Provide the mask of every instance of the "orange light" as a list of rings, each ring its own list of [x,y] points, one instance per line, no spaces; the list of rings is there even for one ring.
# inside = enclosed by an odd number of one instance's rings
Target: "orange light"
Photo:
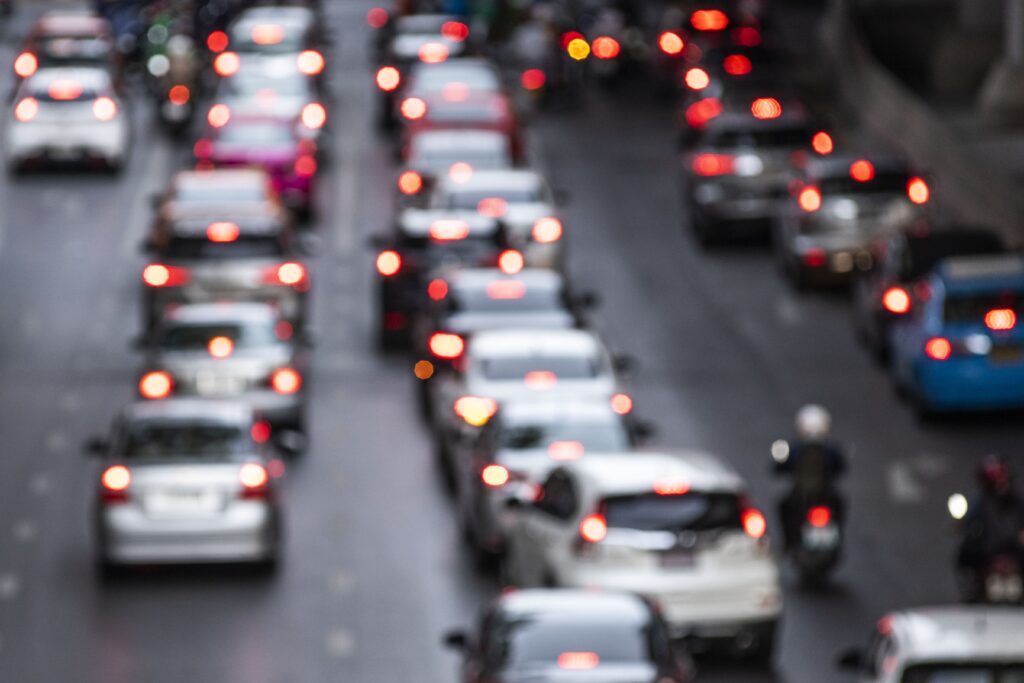
[[[168,99],[172,104],[180,106],[187,104],[189,102],[191,94],[189,88],[184,85],[175,85],[168,91]]]
[[[289,368],[282,368],[275,371],[271,377],[271,385],[275,392],[284,395],[292,395],[298,392],[302,385],[302,377],[296,370]]]
[[[506,215],[508,208],[507,201],[499,197],[491,197],[482,199],[478,203],[477,210],[481,215],[492,218],[500,218]]]
[[[994,331],[1002,331],[1011,330],[1015,327],[1017,319],[1015,312],[1011,309],[1007,308],[994,309],[987,312],[984,318],[986,327]]]
[[[401,82],[401,74],[398,69],[392,66],[384,66],[377,71],[376,78],[376,82],[379,89],[386,92],[393,92],[398,88]]]
[[[306,105],[302,108],[301,119],[302,123],[308,128],[316,130],[322,128],[325,124],[327,120],[327,113],[325,107],[319,103],[314,102]]]
[[[224,103],[213,105],[208,113],[208,121],[211,126],[215,128],[222,128],[230,121],[231,113],[230,108]]]
[[[621,53],[621,47],[618,41],[611,37],[602,36],[595,39],[592,44],[592,52],[596,58],[604,60],[614,59]]]
[[[302,264],[295,262],[287,262],[278,266],[276,273],[277,280],[283,285],[294,286],[301,284],[306,280],[306,269]]]
[[[548,455],[552,460],[561,461],[568,461],[577,460],[584,455],[584,447],[582,443],[578,441],[553,441],[548,446]]]
[[[223,336],[216,336],[209,341],[207,346],[209,354],[213,357],[219,359],[227,358],[232,355],[234,348],[234,343],[230,338]]]
[[[206,43],[209,50],[216,53],[220,53],[227,49],[229,42],[229,36],[223,31],[218,30],[209,34]]]
[[[442,36],[451,41],[456,42],[461,42],[466,40],[469,35],[469,27],[465,23],[457,21],[449,21],[442,24],[441,31]]]
[[[778,100],[774,98],[756,98],[751,106],[751,112],[756,119],[761,120],[767,120],[776,119],[780,117],[782,113],[782,107]]]
[[[524,384],[529,388],[535,390],[542,390],[549,389],[557,384],[557,376],[554,372],[548,371],[530,371],[524,377]]]
[[[468,424],[477,427],[483,427],[497,411],[497,404],[493,399],[470,396],[464,396],[456,400],[453,407],[455,414],[460,417]]]
[[[297,158],[294,167],[294,171],[297,176],[301,178],[310,178],[315,175],[318,168],[317,160],[312,155],[304,154]]]
[[[725,154],[713,154],[709,153],[699,155],[694,158],[692,164],[693,171],[700,176],[709,177],[730,174],[734,172],[734,160],[733,156]]]
[[[434,301],[441,301],[448,295],[449,289],[448,283],[443,278],[436,278],[429,283],[427,289],[428,297]]]
[[[321,53],[315,50],[305,50],[298,55],[297,60],[297,66],[300,72],[308,76],[315,76],[321,74],[325,67],[325,61]]]
[[[529,91],[535,91],[543,88],[546,82],[546,73],[541,69],[536,68],[526,70],[522,73],[520,81],[523,88]]]
[[[667,55],[674,56],[681,54],[685,46],[684,40],[675,32],[667,31],[660,34],[658,44],[661,51]]]
[[[591,514],[584,518],[579,525],[579,532],[582,539],[587,542],[594,543],[601,542],[607,535],[608,528],[605,518],[599,514]]]
[[[126,467],[122,465],[112,465],[105,470],[101,476],[101,484],[106,490],[114,492],[122,492],[127,490],[131,483],[132,478],[130,470]]]
[[[524,267],[525,263],[522,253],[516,250],[509,249],[504,251],[499,255],[498,262],[499,269],[506,274],[512,275],[521,272]]]
[[[622,393],[616,393],[611,399],[611,406],[614,412],[619,415],[626,415],[632,412],[633,406],[633,400],[629,395]]]
[[[451,180],[457,183],[464,183],[471,179],[474,171],[471,164],[464,162],[455,162],[449,169],[449,176]]]
[[[726,57],[723,62],[724,71],[728,74],[734,76],[741,76],[749,74],[752,70],[752,64],[750,59],[744,55],[738,54],[734,54]]]
[[[670,477],[657,480],[654,484],[653,489],[656,494],[665,496],[678,495],[682,495],[686,493],[690,490],[690,484],[688,480],[680,477]]]
[[[930,198],[930,189],[925,180],[919,177],[914,177],[908,182],[907,189],[907,193],[910,200],[915,204],[921,205],[927,203]]]
[[[563,230],[563,226],[559,219],[552,217],[544,217],[536,221],[533,226],[532,235],[534,241],[545,244],[555,242],[562,238]]]
[[[55,80],[50,83],[48,87],[48,94],[53,100],[60,101],[70,101],[78,99],[83,94],[83,88],[80,82],[73,80]]]
[[[882,300],[883,307],[890,313],[900,315],[907,313],[911,307],[911,299],[909,294],[903,287],[894,286],[886,290],[883,295]]]
[[[141,396],[148,399],[163,399],[170,395],[173,387],[173,382],[171,377],[167,372],[161,371],[151,371],[144,374],[139,382],[138,387]]]
[[[416,378],[422,381],[425,381],[431,378],[434,374],[434,367],[431,362],[424,360],[419,360],[414,366],[414,374]]]
[[[420,46],[418,52],[418,56],[421,62],[428,64],[435,64],[443,62],[449,57],[449,49],[445,44],[438,42],[427,42]]]
[[[834,150],[834,143],[832,138],[826,131],[819,131],[812,137],[812,147],[817,154],[824,155],[830,155]]]
[[[396,252],[392,250],[386,250],[379,253],[376,259],[376,267],[380,275],[387,277],[393,276],[401,270],[402,262],[401,256]]]
[[[422,176],[415,171],[410,170],[402,173],[399,178],[398,182],[398,186],[401,193],[407,195],[412,195],[416,194],[422,189],[423,185]]]
[[[723,110],[721,102],[716,98],[704,98],[688,106],[686,112],[686,118],[687,122],[691,127],[698,128],[720,115]]]
[[[861,159],[852,163],[849,170],[850,176],[854,181],[862,183],[868,182],[874,179],[875,175],[875,171],[874,167],[869,161]]]
[[[760,539],[767,533],[767,522],[763,514],[755,509],[751,508],[744,511],[741,518],[743,529],[748,536],[754,539]]]
[[[32,52],[23,52],[15,59],[14,66],[14,70],[17,75],[22,78],[26,78],[35,74],[38,69],[38,59]]]
[[[249,489],[259,489],[265,487],[269,481],[269,475],[266,469],[261,465],[257,463],[244,463],[239,470],[239,481],[244,488]]]
[[[251,31],[251,38],[253,42],[258,45],[275,45],[281,43],[284,37],[284,32],[283,27],[277,24],[260,24],[254,26]]]
[[[518,280],[509,280],[504,279],[493,281],[487,284],[486,292],[489,299],[496,300],[518,300],[523,298],[526,293],[526,287],[524,283]]]
[[[389,19],[389,15],[386,9],[379,7],[374,7],[367,12],[367,24],[374,29],[379,29],[386,25]]]
[[[488,464],[481,472],[481,479],[486,486],[493,488],[499,488],[507,484],[510,479],[510,475],[508,471],[504,466],[496,464]]]
[[[32,97],[26,97],[19,101],[15,108],[15,117],[20,122],[28,122],[34,119],[39,110],[39,105],[37,100]]]
[[[465,347],[465,343],[461,336],[455,334],[440,332],[436,332],[429,337],[428,345],[429,349],[434,356],[440,359],[449,360],[453,360],[461,356]]]
[[[427,104],[420,98],[414,97],[404,99],[400,106],[400,112],[405,118],[411,121],[417,120],[423,118],[427,112]]]
[[[815,187],[805,187],[800,192],[798,196],[798,203],[801,209],[806,212],[815,212],[820,209],[822,201],[821,192]]]
[[[698,67],[690,68],[685,74],[684,79],[685,84],[692,90],[702,90],[706,88],[710,85],[710,78],[706,71]]]
[[[724,30],[729,25],[729,20],[726,14],[720,10],[697,10],[691,14],[691,24],[693,28],[699,31],[715,31]]]
[[[237,224],[229,222],[215,222],[208,225],[206,233],[207,239],[213,242],[224,243],[233,242],[237,240],[240,234],[240,230]]]
[[[925,352],[928,357],[933,360],[942,361],[947,360],[952,354],[952,346],[949,340],[941,337],[936,337],[928,340],[925,345]]]
[[[587,670],[596,668],[599,664],[600,660],[598,654],[591,652],[562,652],[557,659],[557,664],[560,669],[575,670]]]
[[[825,506],[815,506],[810,509],[807,514],[807,521],[812,527],[819,528],[827,527],[831,523],[832,517],[832,510]]]
[[[591,51],[589,43],[582,37],[576,37],[569,41],[566,50],[570,57],[576,61],[583,61],[590,55]]]
[[[213,65],[215,73],[222,77],[227,77],[233,75],[238,72],[241,64],[239,56],[233,52],[223,52],[215,58]]]
[[[431,223],[429,231],[430,238],[437,241],[455,241],[464,239],[468,236],[470,231],[469,226],[465,221],[454,219],[438,219]]]

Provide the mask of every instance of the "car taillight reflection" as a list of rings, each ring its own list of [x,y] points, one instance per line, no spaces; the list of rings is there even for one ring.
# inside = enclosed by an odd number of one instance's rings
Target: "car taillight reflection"
[[[658,41],[658,46],[663,53],[670,56],[675,56],[679,55],[683,52],[685,45],[684,39],[674,32],[667,31],[660,34]]]
[[[226,32],[218,30],[219,31],[214,31],[209,34],[206,41],[207,47],[211,52],[220,53],[227,49],[229,45],[229,38]]]
[[[308,76],[313,76],[321,74],[325,67],[325,61],[322,55],[318,51],[312,50],[305,50],[298,55],[297,60],[297,66],[300,72]]]
[[[237,73],[241,65],[240,57],[235,52],[223,52],[214,59],[213,67],[216,74],[222,77],[227,77]]]
[[[314,130],[322,128],[325,124],[327,120],[327,113],[325,108],[322,104],[314,102],[304,106],[301,113],[301,120],[304,126]]]
[[[760,539],[765,536],[767,529],[767,521],[763,514],[759,511],[752,508],[748,508],[742,513],[741,520],[744,531],[750,537],[754,539]]]
[[[94,100],[92,107],[93,113],[97,120],[104,122],[110,121],[114,119],[118,112],[118,107],[114,100],[108,97],[100,97]]]
[[[728,27],[729,21],[728,16],[721,10],[714,9],[712,10],[698,10],[693,12],[691,16],[691,24],[693,28],[699,31],[718,31],[723,30]]]
[[[834,143],[832,138],[826,131],[818,131],[812,138],[812,147],[815,152],[823,156],[831,154],[834,150]]]
[[[807,521],[812,527],[819,528],[827,527],[831,523],[833,515],[832,510],[825,506],[816,506],[809,509],[807,513]]]
[[[398,186],[401,193],[407,195],[415,195],[423,188],[423,181],[422,177],[418,172],[409,170],[402,173],[399,178],[398,182]]]
[[[208,122],[212,128],[222,128],[231,120],[231,111],[227,104],[215,104],[208,112]]]
[[[421,98],[415,97],[404,99],[400,106],[400,112],[407,120],[414,121],[423,118],[427,112],[427,105]]]
[[[300,178],[310,178],[314,176],[318,168],[318,164],[314,156],[307,154],[303,154],[296,159],[294,166],[294,174]]]
[[[489,464],[481,470],[481,479],[484,484],[492,488],[500,488],[509,482],[510,478],[510,473],[504,466],[497,464]]]
[[[126,502],[128,499],[128,490],[131,484],[132,478],[131,472],[127,467],[118,464],[107,467],[101,475],[100,480],[102,491],[102,497],[105,502]]]
[[[594,55],[597,59],[608,60],[616,58],[621,53],[621,47],[618,41],[612,37],[602,36],[594,40],[591,47]]]
[[[168,92],[168,99],[173,105],[182,106],[188,103],[191,97],[191,93],[188,87],[184,85],[174,85]]]
[[[541,243],[552,243],[561,239],[563,231],[562,223],[559,219],[552,217],[546,217],[537,220],[533,226],[532,235],[534,241]]]
[[[511,249],[503,251],[499,256],[498,261],[498,268],[506,274],[516,274],[523,270],[525,263],[522,253],[516,250]]]
[[[798,196],[798,204],[803,211],[810,213],[818,211],[821,207],[822,201],[822,197],[820,191],[815,187],[805,187],[800,192]]]
[[[530,91],[535,91],[543,88],[547,80],[545,72],[541,69],[534,68],[526,70],[521,74],[520,83],[524,89]]]
[[[26,97],[19,101],[15,108],[15,118],[20,122],[28,122],[34,119],[38,113],[39,109],[39,103],[34,97]]]
[[[752,70],[752,64],[750,59],[744,55],[738,54],[734,54],[726,57],[723,61],[723,68],[726,73],[733,76],[741,76],[749,74]]]
[[[702,90],[707,88],[710,84],[710,78],[708,74],[704,69],[698,67],[694,67],[686,71],[684,81],[687,87],[693,90]]]
[[[907,194],[909,199],[915,204],[922,205],[928,202],[930,198],[930,189],[926,181],[919,177],[914,177],[907,183]]]
[[[705,98],[693,103],[687,107],[685,116],[688,124],[694,128],[699,128],[720,115],[723,110],[720,100],[716,98]]]
[[[23,52],[17,56],[14,62],[14,70],[17,75],[22,78],[27,78],[35,74],[38,69],[39,64],[36,55],[30,52]]]
[[[456,400],[453,406],[454,413],[472,427],[483,427],[497,411],[497,403],[492,399],[473,396],[463,396]]]
[[[1005,308],[1001,308],[988,311],[984,318],[985,325],[991,330],[996,331],[1005,331],[1012,330],[1016,326],[1017,318],[1016,314],[1013,309]]]

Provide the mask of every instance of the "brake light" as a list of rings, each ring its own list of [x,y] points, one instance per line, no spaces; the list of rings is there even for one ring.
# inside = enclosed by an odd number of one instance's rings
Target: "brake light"
[[[812,527],[819,528],[823,528],[827,526],[831,523],[833,514],[831,509],[825,506],[816,506],[809,509],[807,516],[807,521]]]
[[[732,34],[733,40],[736,45],[747,47],[755,47],[760,45],[762,41],[760,30],[755,27],[749,26],[741,26],[734,29]]]
[[[526,287],[523,282],[516,280],[496,280],[487,284],[486,292],[489,299],[496,300],[515,300],[522,299],[525,295],[526,291]]]
[[[822,201],[822,197],[820,192],[816,187],[810,186],[802,189],[798,196],[798,204],[803,211],[810,213],[818,211],[821,207]]]
[[[914,177],[907,183],[907,190],[908,198],[914,203],[920,205],[927,203],[930,198],[930,189],[925,180],[919,177]]]
[[[509,471],[504,466],[496,464],[489,464],[482,469],[481,474],[481,479],[486,486],[493,488],[499,488],[507,484],[510,479]]]
[[[296,161],[294,165],[294,171],[296,175],[301,178],[310,178],[314,176],[318,167],[316,159],[310,155],[301,155]]]
[[[685,84],[692,90],[702,90],[706,88],[710,85],[710,77],[704,69],[697,67],[689,69],[685,74],[684,79]]]
[[[34,119],[39,110],[39,103],[34,97],[26,97],[19,101],[15,108],[15,118],[20,122],[28,122]]]
[[[320,129],[325,125],[327,118],[327,113],[325,108],[322,104],[314,102],[308,104],[302,109],[301,118],[302,123],[308,128],[313,129]]]
[[[685,46],[685,41],[677,33],[669,31],[662,32],[658,39],[658,46],[663,53],[670,56],[676,56],[682,53]]]
[[[187,269],[181,267],[165,265],[157,263],[147,265],[142,272],[142,277],[145,284],[154,288],[182,286],[189,281],[189,273]]]
[[[411,121],[417,120],[423,118],[427,112],[427,104],[420,98],[414,97],[404,99],[400,106],[400,111],[403,117]]]
[[[223,52],[214,59],[213,67],[216,74],[222,77],[228,77],[233,75],[239,71],[241,64],[239,56],[233,52]]]
[[[104,122],[112,120],[118,114],[118,107],[114,100],[108,97],[100,97],[94,100],[92,107],[93,113],[97,120]]]
[[[579,523],[579,532],[580,536],[585,542],[596,543],[603,541],[607,535],[608,528],[606,520],[603,515],[595,513],[587,516]]]
[[[168,92],[168,98],[171,103],[175,105],[182,106],[189,102],[191,95],[189,88],[184,85],[174,85]]]
[[[741,520],[744,531],[748,536],[754,539],[761,539],[767,533],[767,523],[763,514],[755,508],[748,508],[742,513]]]
[[[231,115],[230,108],[224,103],[213,105],[208,113],[208,123],[214,128],[222,128],[230,121]]]
[[[398,182],[398,186],[401,193],[407,195],[412,195],[416,194],[422,189],[423,185],[422,175],[415,171],[405,171],[400,176]]]
[[[294,395],[302,388],[302,377],[297,371],[291,368],[281,368],[273,372],[271,379],[271,386],[276,393],[284,395]]]
[[[525,264],[524,257],[520,251],[509,249],[502,252],[498,258],[498,267],[503,273],[511,275],[521,272]]]
[[[234,350],[234,343],[230,338],[223,336],[216,336],[209,341],[207,347],[209,354],[214,358],[223,359],[231,356]]]
[[[173,381],[169,373],[162,371],[151,371],[144,374],[139,382],[138,387],[141,396],[147,399],[156,400],[165,398],[169,396],[173,388]]]
[[[781,104],[776,98],[758,98],[753,101],[751,107],[751,112],[754,117],[759,120],[770,120],[779,118],[782,114],[782,108]]]
[[[533,227],[532,234],[534,241],[541,243],[550,243],[558,241],[561,237],[563,232],[562,222],[558,219],[553,217],[545,217],[536,221]]]
[[[582,37],[575,37],[569,41],[566,47],[566,51],[571,58],[576,61],[583,61],[591,54],[591,48],[588,42]]]
[[[389,19],[389,15],[386,9],[379,7],[374,7],[367,12],[367,24],[374,29],[379,29],[386,25]]]
[[[852,179],[857,182],[864,183],[868,182],[874,179],[875,175],[875,170],[873,164],[866,160],[861,159],[853,162],[850,167],[849,172]]]
[[[812,138],[812,147],[815,152],[823,156],[831,154],[834,150],[834,143],[832,138],[826,131],[818,131]]]
[[[548,455],[552,460],[561,461],[568,461],[577,460],[583,456],[585,450],[583,444],[578,441],[553,441],[548,446]]]
[[[470,231],[468,223],[464,221],[455,219],[439,219],[431,223],[429,230],[429,234],[430,238],[436,241],[456,241],[464,239],[468,236]]]
[[[449,169],[449,176],[455,183],[464,183],[471,179],[474,171],[471,164],[464,162],[455,162]]]
[[[386,250],[378,254],[376,261],[376,267],[380,275],[387,277],[393,276],[401,270],[402,264],[401,256],[396,252],[392,250]]]
[[[994,331],[1004,331],[1011,330],[1015,327],[1017,319],[1015,312],[1011,309],[1008,308],[994,309],[987,312],[984,318],[985,326]]]
[[[269,423],[262,420],[260,420],[253,423],[250,432],[252,440],[257,443],[265,443],[269,441],[272,434],[272,429]]]
[[[251,38],[253,42],[258,45],[275,45],[281,43],[284,37],[284,32],[283,27],[277,24],[258,24],[253,27],[251,31]]]
[[[529,388],[533,390],[542,390],[549,389],[557,384],[557,376],[554,372],[548,371],[529,371],[524,377],[524,384]]]
[[[469,86],[467,84],[459,82],[452,82],[444,85],[441,92],[443,99],[448,102],[463,102],[467,101],[471,93]]]
[[[720,10],[697,10],[691,14],[691,24],[693,28],[699,31],[715,31],[724,30],[729,25],[729,20],[726,14]]]
[[[308,76],[315,76],[321,74],[325,67],[325,61],[321,53],[315,50],[305,50],[298,55],[297,60],[297,66],[300,72]]]
[[[449,50],[447,46],[442,43],[436,42],[426,42],[418,49],[418,56],[421,62],[428,64],[435,64],[443,62],[449,57]]]
[[[948,339],[940,337],[936,337],[928,340],[925,345],[924,351],[928,358],[938,361],[946,361],[952,354],[952,345]]]
[[[734,76],[741,76],[749,74],[752,70],[752,64],[749,58],[744,55],[734,54],[726,57],[723,62],[724,71],[728,74]]]
[[[284,320],[280,320],[275,324],[274,329],[275,336],[278,340],[285,341],[289,340],[293,337],[294,331],[294,327],[291,322]]]
[[[611,37],[602,36],[595,39],[592,44],[592,52],[597,59],[607,60],[616,58],[621,53],[621,47],[618,41]]]
[[[526,70],[522,73],[520,81],[523,88],[530,91],[535,91],[543,88],[546,82],[546,73],[541,69],[534,68]]]
[[[688,106],[686,110],[686,118],[687,122],[691,127],[698,128],[720,115],[723,111],[721,103],[717,98],[704,98]]]
[[[911,309],[911,298],[908,292],[902,287],[894,286],[886,290],[883,295],[882,300],[883,307],[890,313],[898,315],[906,314]]]
[[[266,494],[270,478],[267,470],[263,465],[249,462],[244,464],[240,467],[238,477],[242,488],[241,497],[261,497]]]
[[[197,140],[193,148],[193,153],[197,160],[206,160],[213,154],[213,143],[208,139],[202,138]]]
[[[804,265],[811,268],[816,268],[823,267],[827,261],[827,252],[821,248],[814,247],[809,249],[808,249],[801,254],[801,259]]]
[[[653,489],[656,494],[664,496],[682,495],[690,491],[690,484],[688,480],[680,477],[669,477],[657,480],[654,484]]]
[[[223,243],[228,243],[236,241],[240,234],[240,230],[237,224],[229,222],[214,222],[207,227],[206,234],[208,240],[212,242]]]
[[[557,659],[557,664],[560,669],[573,670],[587,670],[596,668],[600,662],[599,656],[593,652],[562,652]]]
[[[398,69],[392,66],[384,66],[377,71],[376,78],[376,82],[379,89],[386,92],[392,92],[398,88],[401,82],[401,75]]]
[[[297,262],[286,262],[279,265],[269,267],[265,272],[263,280],[266,284],[290,286],[298,289],[303,290],[308,286],[307,271],[303,265]]]
[[[453,407],[455,414],[460,417],[468,424],[477,427],[483,427],[497,411],[497,404],[493,399],[470,396],[464,396],[456,400]]]
[[[632,412],[633,406],[633,401],[631,397],[624,393],[618,393],[613,395],[610,402],[611,407],[615,413],[621,416],[627,415]]]
[[[480,200],[477,205],[477,212],[484,216],[492,218],[500,218],[506,215],[508,209],[508,205],[507,201],[499,197],[489,197]]]
[[[692,166],[693,171],[698,175],[705,177],[710,177],[731,174],[734,172],[734,157],[726,154],[717,154],[709,153],[707,154],[700,154],[693,159]]]
[[[428,297],[434,301],[440,301],[446,298],[449,290],[448,284],[444,279],[436,278],[429,283],[427,289]]]
[[[206,43],[209,50],[216,53],[220,53],[227,49],[229,42],[229,38],[226,32],[217,30],[208,35]]]
[[[448,21],[443,24],[441,30],[441,34],[447,39],[454,42],[461,42],[467,39],[469,35],[469,28],[467,24],[457,21]]]
[[[14,70],[17,75],[22,78],[27,78],[35,74],[39,67],[38,58],[32,52],[23,52],[17,56],[14,62]]]
[[[70,101],[78,99],[83,94],[83,88],[80,82],[73,80],[56,80],[51,82],[47,90],[48,94],[53,100],[60,101]]]
[[[131,483],[132,477],[130,470],[126,467],[122,465],[113,465],[106,468],[102,474],[100,480],[102,488],[102,496],[104,501],[109,502],[124,502],[128,500],[128,495],[127,493]]]
[[[462,354],[465,347],[465,343],[461,336],[456,334],[440,332],[436,332],[429,337],[428,346],[432,354],[439,359],[448,360],[453,360],[459,358]]]

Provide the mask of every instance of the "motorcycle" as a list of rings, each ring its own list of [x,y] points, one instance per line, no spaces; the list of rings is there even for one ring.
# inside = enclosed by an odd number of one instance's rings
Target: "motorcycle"
[[[1021,549],[1009,549],[993,553],[984,563],[979,572],[962,566],[957,566],[957,581],[961,599],[967,603],[977,603],[993,605],[1024,605],[1024,569],[1021,562]],[[961,494],[954,494],[948,500],[948,508],[957,528],[967,515],[968,507],[967,499]]]

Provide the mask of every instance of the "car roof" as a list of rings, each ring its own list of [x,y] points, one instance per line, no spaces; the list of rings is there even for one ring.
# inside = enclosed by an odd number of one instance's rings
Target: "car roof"
[[[691,451],[655,452],[640,451],[604,455],[600,458],[582,459],[568,466],[567,469],[590,481],[602,496],[609,497],[650,493],[659,480],[682,480],[688,483],[691,491],[738,493],[745,488],[743,480],[732,468],[719,458],[703,452]]]
[[[180,171],[174,178],[174,186],[178,189],[188,189],[196,186],[227,185],[234,187],[253,185],[266,186],[268,179],[266,172],[259,169],[247,168],[245,169],[217,169]]]
[[[266,323],[275,322],[280,318],[278,310],[275,306],[266,303],[232,302],[230,303],[215,303],[185,304],[170,309],[165,316],[167,321],[179,324],[196,324],[238,322]]]
[[[958,285],[983,285],[1002,286],[1017,285],[1024,286],[1024,256],[1008,254],[1004,255],[957,257],[943,260],[936,268],[936,274],[947,286],[954,288]]]
[[[473,335],[469,342],[467,355],[473,357],[520,357],[528,355],[541,356],[564,356],[569,355],[592,356],[600,352],[603,346],[596,334],[589,331],[574,329],[552,329],[550,330],[486,330]]]
[[[598,420],[621,421],[622,417],[613,410],[608,400],[579,397],[571,400],[550,400],[533,398],[520,400],[513,399],[503,402],[498,413],[501,422],[516,424],[526,423],[531,424],[541,423],[545,424],[565,422],[594,421]]]
[[[95,90],[107,89],[111,87],[111,79],[108,71],[104,67],[90,66],[48,66],[41,68],[34,74],[27,79],[26,88],[33,90],[44,88],[55,81],[78,81],[84,89]]]
[[[489,169],[476,171],[467,179],[454,180],[449,177],[442,178],[440,184],[447,189],[456,189],[470,192],[494,190],[535,190],[544,183],[544,176],[537,171],[530,169]]]
[[[465,222],[469,229],[469,235],[475,237],[484,237],[492,235],[499,231],[501,224],[499,220],[481,215],[478,211],[468,210],[430,209],[417,209],[413,208],[404,210],[398,217],[397,223],[402,233],[410,237],[427,237],[434,222],[441,220],[453,220]]]
[[[496,603],[500,612],[508,618],[520,618],[525,617],[577,622],[581,624],[590,623],[597,619],[643,623],[651,618],[651,609],[640,597],[630,593],[579,589],[528,589],[510,591],[502,595]]]
[[[467,291],[486,289],[487,285],[498,280],[508,280],[522,282],[529,290],[561,290],[564,285],[564,277],[556,271],[544,268],[527,268],[514,275],[509,275],[497,268],[459,268],[445,278],[452,289]]]
[[[891,625],[892,633],[899,643],[905,662],[945,661],[969,662],[973,660],[1024,661],[1024,612],[1015,607],[956,606],[924,608],[894,613],[883,619],[880,627]]]
[[[69,10],[55,10],[46,13],[37,20],[33,30],[39,36],[51,35],[60,36],[99,36],[110,32],[109,22],[103,18],[88,10],[79,11]]]
[[[244,424],[253,421],[254,413],[252,407],[244,402],[225,400],[213,400],[186,398],[173,398],[161,401],[137,401],[124,408],[122,412],[123,417],[128,421],[151,420],[162,420],[175,421],[194,420],[202,422],[214,421],[227,423]]]
[[[489,130],[450,130],[446,129],[436,130],[427,129],[419,131],[413,134],[410,142],[412,146],[428,150],[446,150],[454,149],[459,150],[466,149],[474,151],[483,150],[494,150],[503,151],[507,149],[508,145],[507,137],[501,132]]]

